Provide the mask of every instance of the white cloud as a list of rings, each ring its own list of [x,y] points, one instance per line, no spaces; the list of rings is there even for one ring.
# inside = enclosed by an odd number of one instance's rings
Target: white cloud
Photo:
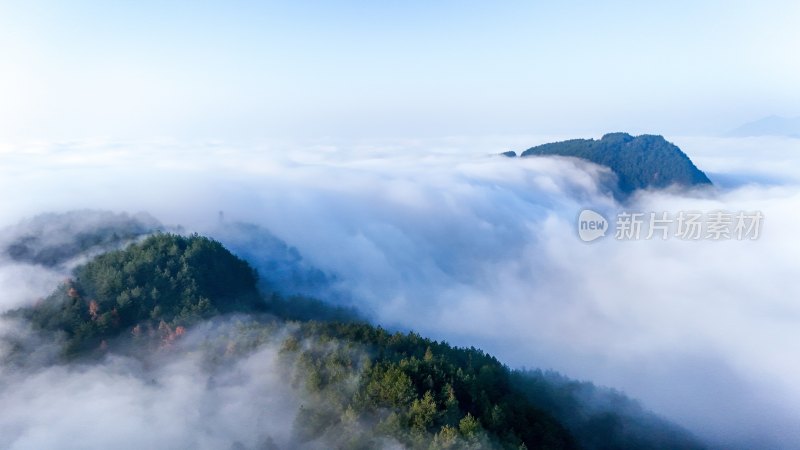
[[[607,238],[588,245],[578,239],[574,229],[578,211],[588,206],[610,213],[620,208],[597,181],[609,175],[602,168],[566,159],[506,159],[485,154],[507,148],[508,141],[467,145],[457,140],[341,146],[266,144],[238,149],[218,144],[194,147],[170,143],[128,144],[116,148],[113,159],[106,155],[107,144],[0,154],[0,190],[22,192],[0,206],[0,223],[11,223],[32,212],[87,207],[150,212],[163,221],[201,231],[212,229],[221,209],[229,220],[246,220],[265,226],[322,269],[336,274],[358,303],[382,324],[415,330],[460,345],[479,345],[514,366],[547,367],[624,390],[651,407],[706,437],[740,443],[771,439],[776,447],[800,445],[798,408],[800,365],[795,363],[800,308],[795,304],[799,246],[795,229],[800,220],[799,156],[794,141],[685,139],[678,142],[703,170],[739,178],[712,194],[660,192],[640,194],[628,207],[644,211],[714,210],[761,210],[766,218],[759,241],[701,242],[666,241],[618,242]]]
[[[70,448],[76,444],[83,448],[190,448],[209,449],[230,448],[236,441],[250,448],[261,445],[270,437],[280,446],[289,442],[293,421],[301,400],[287,387],[282,375],[288,370],[278,366],[277,350],[268,346],[240,361],[227,371],[211,375],[204,368],[197,352],[180,355],[174,360],[167,359],[168,354],[148,363],[130,358],[112,357],[93,365],[52,366],[33,373],[1,373],[0,397],[4,406],[0,412],[0,447],[12,449]]]

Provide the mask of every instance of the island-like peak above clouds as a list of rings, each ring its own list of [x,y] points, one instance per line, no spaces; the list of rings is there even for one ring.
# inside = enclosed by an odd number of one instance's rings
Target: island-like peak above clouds
[[[521,157],[538,156],[561,156],[581,158],[610,168],[618,176],[618,188],[624,194],[629,194],[638,189],[649,188],[664,188],[674,185],[684,186],[707,185],[712,184],[707,176],[693,164],[689,157],[676,146],[657,135],[642,135],[634,137],[626,133],[608,133],[599,140],[591,139],[576,139],[536,146],[522,152]]]

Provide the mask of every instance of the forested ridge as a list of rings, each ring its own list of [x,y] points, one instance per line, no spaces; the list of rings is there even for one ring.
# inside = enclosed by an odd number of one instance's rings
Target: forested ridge
[[[35,305],[13,311],[7,315],[27,321],[36,332],[62,343],[61,364],[73,364],[114,353],[139,354],[182,351],[181,342],[197,328],[227,320],[235,325],[205,336],[202,348],[212,371],[226,368],[230,360],[250,355],[267,344],[277,346],[292,376],[286,379],[286,388],[301,391],[309,400],[297,413],[294,432],[298,443],[320,441],[330,448],[378,448],[388,440],[413,449],[465,448],[545,449],[598,448],[702,448],[689,434],[643,410],[623,395],[545,373],[511,370],[492,356],[476,348],[459,348],[412,333],[394,332],[368,324],[347,311],[309,298],[293,298],[258,290],[257,275],[248,263],[234,255],[217,242],[206,237],[157,234],[121,250],[106,253],[75,269],[73,277]]]

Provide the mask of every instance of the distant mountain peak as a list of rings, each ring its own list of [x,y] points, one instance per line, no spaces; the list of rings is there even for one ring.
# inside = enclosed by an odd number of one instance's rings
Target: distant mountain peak
[[[729,132],[727,135],[733,137],[781,136],[786,137],[800,138],[800,116],[794,117],[784,117],[775,115],[771,115],[751,122],[746,123]]]
[[[708,185],[712,183],[705,174],[694,165],[687,155],[661,135],[645,135],[635,136],[622,132],[607,133],[600,139],[575,139],[536,146],[522,152],[521,157],[540,156],[560,156],[581,158],[610,168],[618,177],[618,189],[623,195],[627,195],[638,189],[653,188],[664,188],[674,185],[683,186]]]

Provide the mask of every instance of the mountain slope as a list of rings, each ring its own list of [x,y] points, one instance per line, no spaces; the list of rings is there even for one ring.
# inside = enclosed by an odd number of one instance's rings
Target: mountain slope
[[[653,188],[664,188],[674,185],[684,186],[711,185],[710,181],[677,146],[668,142],[661,136],[643,135],[634,137],[625,133],[611,133],[603,136],[600,140],[588,139],[577,139],[540,145],[524,151],[521,157],[544,156],[560,156],[581,158],[610,168],[618,176],[618,187],[621,193],[627,195],[638,189]]]
[[[703,448],[689,434],[639,409],[618,393],[610,402],[597,402],[607,395],[598,389],[591,399],[580,393],[588,390],[564,388],[565,384],[524,372],[513,371],[482,350],[458,348],[411,333],[392,333],[365,323],[343,322],[328,313],[325,306],[307,301],[299,304],[303,314],[292,308],[292,299],[285,299],[274,293],[259,293],[255,271],[216,241],[199,236],[157,234],[123,250],[103,254],[75,270],[75,276],[38,304],[7,314],[25,321],[45,339],[63,344],[62,364],[89,364],[118,355],[142,359],[146,368],[185,353],[204,354],[207,382],[211,384],[237,362],[271,343],[279,343],[284,362],[293,376],[285,381],[285,390],[301,390],[306,400],[296,415],[292,448],[380,448],[389,440],[413,449],[476,448],[528,449]],[[11,341],[8,346],[18,349],[16,357],[23,360],[27,353],[23,343]],[[225,327],[214,325],[227,321],[234,325]]]
[[[74,355],[106,345],[108,340],[124,332],[136,334],[167,328],[179,330],[199,321],[225,312],[254,312],[266,310],[256,286],[256,275],[246,262],[234,256],[217,242],[200,236],[187,237],[160,233],[127,248],[101,255],[76,269],[74,278],[67,281],[46,299],[33,307],[12,312],[31,322],[38,329],[62,333],[66,336],[65,355]]]

